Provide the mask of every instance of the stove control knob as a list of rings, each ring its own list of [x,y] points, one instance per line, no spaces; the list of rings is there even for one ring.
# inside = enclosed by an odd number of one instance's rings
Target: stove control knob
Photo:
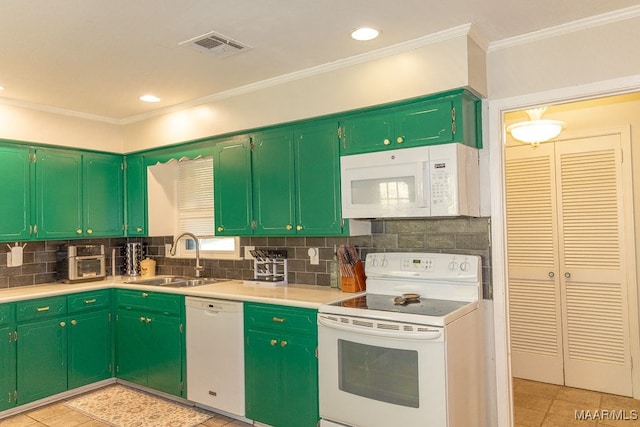
[[[381,267],[386,268],[388,265],[388,260],[385,258],[383,258],[381,262]]]
[[[377,267],[378,265],[378,259],[375,257],[371,257],[366,261],[373,267]]]
[[[460,270],[465,272],[470,270],[470,263],[467,261],[465,261],[460,264]]]
[[[453,260],[449,262],[449,268],[451,271],[455,271],[458,267],[458,262],[455,260]]]

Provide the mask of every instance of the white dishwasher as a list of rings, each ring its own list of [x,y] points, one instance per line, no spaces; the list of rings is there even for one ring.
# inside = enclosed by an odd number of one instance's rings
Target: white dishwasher
[[[186,297],[186,339],[187,361],[187,399],[205,406],[243,417],[245,413],[243,308],[243,302],[191,297]]]

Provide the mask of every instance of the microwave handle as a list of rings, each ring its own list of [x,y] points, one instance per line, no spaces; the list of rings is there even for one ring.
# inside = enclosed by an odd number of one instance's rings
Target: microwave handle
[[[429,174],[427,170],[429,162],[427,161],[417,161],[416,182],[416,206],[422,208],[429,207],[430,203],[430,178]]]

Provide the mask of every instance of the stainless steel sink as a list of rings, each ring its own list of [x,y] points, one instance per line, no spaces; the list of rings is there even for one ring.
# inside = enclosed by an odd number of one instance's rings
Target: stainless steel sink
[[[205,285],[228,281],[230,279],[204,278],[195,278],[179,276],[169,276],[167,277],[161,277],[146,279],[138,279],[127,281],[124,283],[132,284],[136,284],[153,286],[176,287],[185,287]]]

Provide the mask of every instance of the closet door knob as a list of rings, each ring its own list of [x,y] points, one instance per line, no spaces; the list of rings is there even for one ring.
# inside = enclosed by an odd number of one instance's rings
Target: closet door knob
[[[565,278],[569,278],[571,277],[571,273],[567,272],[564,274]]]
[[[553,272],[549,272],[548,275],[551,279],[552,278],[555,276],[555,273]]]

